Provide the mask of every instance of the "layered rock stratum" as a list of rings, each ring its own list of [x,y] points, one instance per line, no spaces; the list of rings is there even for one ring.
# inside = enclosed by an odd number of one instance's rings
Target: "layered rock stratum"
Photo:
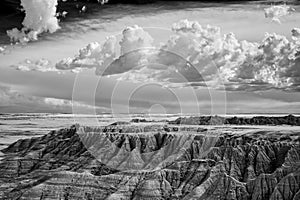
[[[290,200],[300,200],[300,148],[298,131],[255,128],[235,127],[202,129],[198,126],[154,125],[137,125],[118,123],[108,126],[95,128],[74,126],[49,133],[41,137],[19,140],[2,151],[5,155],[0,164],[0,199],[63,199],[67,200],[78,199],[136,200],[141,199],[153,200],[172,199],[204,199],[213,200],[217,199],[246,200],[273,200],[277,199]]]

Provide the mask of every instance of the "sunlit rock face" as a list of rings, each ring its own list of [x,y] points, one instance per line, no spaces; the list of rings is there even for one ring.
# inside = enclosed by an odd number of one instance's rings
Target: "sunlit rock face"
[[[150,126],[143,127],[142,133],[140,127],[126,124],[96,128],[82,127],[73,127],[52,132],[42,137],[20,140],[2,151],[6,154],[0,165],[0,198],[5,199],[135,199],[236,199],[242,200],[289,199],[299,199],[300,195],[299,185],[300,179],[300,154],[299,133],[295,132],[263,131],[249,131],[239,134],[212,130],[207,132],[197,132],[198,127]],[[108,141],[110,145],[100,144],[104,140]],[[99,156],[99,152],[106,152],[104,157]],[[111,162],[104,160],[105,156],[110,158]],[[192,137],[182,137],[183,133]]]

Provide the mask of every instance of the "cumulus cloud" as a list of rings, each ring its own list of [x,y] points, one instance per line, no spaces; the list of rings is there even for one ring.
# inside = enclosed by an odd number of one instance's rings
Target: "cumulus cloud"
[[[290,14],[295,10],[289,6],[285,4],[283,5],[274,5],[268,8],[266,8],[264,9],[266,18],[270,18],[272,21],[280,24],[281,23],[280,18],[286,16]]]
[[[69,70],[73,70],[85,68],[96,68],[96,74],[100,75],[104,72],[108,65],[109,65],[118,58],[118,50],[122,56],[136,50],[145,48],[152,47],[153,40],[151,36],[140,27],[136,26],[126,28],[123,32],[123,37],[121,41],[117,45],[117,38],[114,36],[108,37],[102,45],[97,42],[90,43],[85,47],[79,50],[79,54],[73,58],[67,58],[62,60],[56,64],[56,69]],[[124,68],[117,71],[123,72]],[[126,63],[126,67],[130,65],[129,63]],[[112,74],[115,72],[111,72]]]
[[[79,54],[73,58],[66,58],[62,60],[56,64],[56,68],[62,70],[79,70],[83,68],[104,68],[108,65],[115,59],[116,55],[115,50],[116,42],[116,38],[114,37],[109,37],[103,45],[99,44],[98,42],[94,42],[89,44],[85,47],[79,50]]]
[[[123,31],[123,37],[118,44],[116,37],[110,37],[102,44],[96,43],[92,43],[80,50],[78,55],[73,58],[68,58],[61,61],[56,65],[57,69],[64,70],[69,70],[89,68],[96,68],[96,75],[107,76],[114,76],[124,80],[138,81],[151,80],[161,82],[172,85],[187,86],[207,86],[215,88],[222,88],[224,84],[227,90],[264,90],[268,89],[293,90],[299,90],[300,76],[300,56],[300,29],[296,28],[292,30],[292,39],[290,40],[283,36],[276,34],[270,34],[266,33],[265,38],[259,43],[238,40],[233,33],[222,34],[219,27],[211,26],[201,26],[198,22],[183,20],[173,25],[172,29],[173,33],[167,41],[159,46],[153,45],[153,38],[140,27],[136,26],[127,28]]]
[[[7,34],[10,38],[12,42],[19,42],[24,44],[28,42],[37,40],[39,35],[44,32],[54,33],[60,28],[59,23],[58,17],[65,17],[67,14],[66,10],[61,13],[56,13],[57,10],[58,0],[21,0],[21,5],[25,13],[25,17],[22,23],[24,27],[20,30],[16,28],[7,31]],[[98,4],[99,3],[103,4],[108,2],[108,0],[98,0]],[[83,5],[82,11],[85,12],[87,8]]]
[[[30,41],[37,40],[39,34],[44,32],[48,32],[52,33],[59,29],[58,20],[56,17],[56,8],[58,3],[57,0],[21,0],[21,4],[25,12],[25,17],[22,23],[24,27],[20,31],[16,28],[7,31],[8,36],[10,37],[12,41],[17,42],[25,43]]]

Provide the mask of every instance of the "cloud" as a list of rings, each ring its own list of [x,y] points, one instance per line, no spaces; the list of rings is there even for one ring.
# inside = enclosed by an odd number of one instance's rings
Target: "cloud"
[[[115,59],[116,55],[115,50],[116,42],[116,38],[114,37],[108,37],[106,41],[102,46],[98,42],[94,42],[89,44],[85,47],[79,50],[79,54],[76,57],[72,58],[66,58],[62,60],[56,64],[56,68],[60,70],[72,70],[79,71],[84,68],[93,68],[100,69],[104,68],[108,65]]]
[[[106,110],[108,109],[103,107],[90,105],[82,102],[74,101],[65,99],[49,98],[44,98],[43,100],[45,104],[54,106],[55,107],[65,107],[69,108],[74,107],[86,109],[92,109],[90,110],[97,109],[102,109]]]
[[[6,46],[0,46],[0,54],[4,54],[6,50]]]
[[[272,21],[280,24],[281,23],[280,18],[285,16],[291,14],[292,10],[293,11],[295,10],[289,6],[285,4],[283,5],[274,5],[268,8],[266,8],[264,9],[266,18],[270,18]]]
[[[291,113],[296,114],[300,112],[300,102],[287,102],[269,99],[256,99],[252,101],[248,100],[232,101],[234,102],[228,101],[227,106],[226,104],[228,113],[280,113]]]
[[[47,0],[49,1],[41,0],[21,0],[21,4],[25,12],[25,17],[22,23],[24,27],[20,31],[16,28],[7,31],[8,36],[10,37],[12,41],[17,42],[25,43],[30,41],[37,40],[39,34],[44,32],[48,32],[52,33],[59,29],[58,20],[56,17],[56,9],[58,3],[57,0]]]
[[[49,60],[42,58],[38,60],[34,60],[26,59],[23,61],[15,65],[10,66],[14,68],[16,69],[16,70],[28,72],[26,71],[32,71],[49,72],[60,72]]]
[[[121,53],[121,55],[124,55],[138,49],[142,49],[148,47],[152,47],[153,40],[151,36],[140,27],[136,26],[126,28],[123,32],[123,37],[117,46],[117,38],[114,36],[108,37],[102,45],[97,42],[90,43],[85,47],[79,50],[79,54],[73,58],[67,58],[62,60],[56,64],[56,69],[67,70],[76,70],[84,68],[96,68],[96,74],[101,75],[108,65],[109,65],[118,58],[117,53],[119,50]],[[130,64],[126,62],[126,66],[129,66]],[[122,72],[123,70],[121,69],[118,71]]]
[[[25,17],[22,23],[24,27],[20,30],[16,28],[7,31],[7,34],[13,42],[19,42],[24,44],[28,42],[38,40],[39,35],[45,32],[53,33],[60,29],[59,23],[59,19],[57,17],[62,16],[60,17],[65,17],[67,13],[65,10],[61,13],[56,13],[57,10],[58,0],[21,0],[21,4],[22,8],[25,12]],[[98,0],[98,4],[99,3],[103,4],[108,2],[108,0]],[[81,12],[85,12],[87,8],[86,6],[83,6]]]
[[[225,88],[228,90],[266,90],[271,89],[299,91],[300,78],[300,49],[300,29],[292,29],[292,39],[290,40],[283,36],[276,34],[270,34],[266,33],[265,38],[259,43],[238,40],[233,33],[221,34],[220,27],[210,26],[201,26],[198,22],[183,20],[173,25],[172,29],[173,33],[167,41],[159,46],[152,45],[154,40],[145,30],[137,26],[126,28],[123,32],[121,42],[117,43],[117,39],[113,36],[108,38],[103,44],[96,43],[92,43],[80,50],[78,55],[73,58],[68,58],[57,63],[56,68],[60,70],[81,70],[87,68],[95,68],[96,74],[100,76],[114,76],[121,80],[126,80],[142,82],[146,80],[157,82],[162,82],[170,86],[189,87],[187,86],[200,87]]]
[[[68,99],[48,98],[25,95],[13,90],[9,87],[0,85],[0,112],[65,112],[72,113],[72,108],[76,106],[76,111],[80,111],[85,112],[93,110],[98,111],[107,111],[108,109],[103,107],[95,106],[81,102],[69,100]]]

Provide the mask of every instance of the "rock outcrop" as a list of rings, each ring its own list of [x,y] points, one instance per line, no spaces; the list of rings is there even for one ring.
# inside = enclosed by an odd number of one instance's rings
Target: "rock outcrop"
[[[300,155],[299,132],[262,131],[258,130],[237,134],[225,132],[218,134],[209,130],[198,132],[198,127],[170,127],[155,125],[142,127],[129,125],[93,128],[73,126],[69,128],[51,132],[45,136],[29,139],[19,140],[3,150],[4,158],[0,164],[0,199],[93,199],[124,200],[135,199],[157,200],[166,199],[209,199],[256,200],[273,200],[277,199],[296,200],[300,198]]]

